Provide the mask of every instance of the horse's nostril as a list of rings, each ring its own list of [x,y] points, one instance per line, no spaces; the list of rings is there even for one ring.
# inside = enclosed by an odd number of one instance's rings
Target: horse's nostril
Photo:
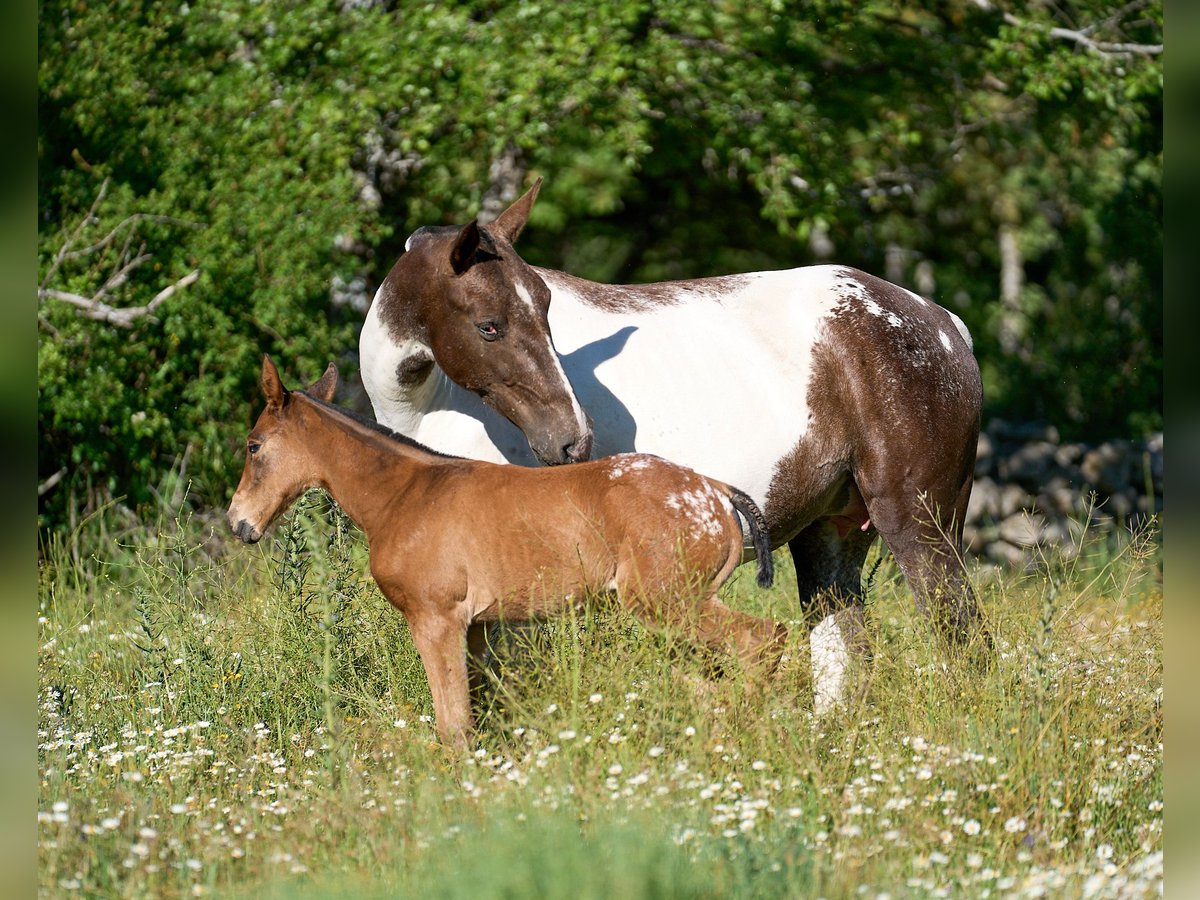
[[[257,541],[257,537],[254,534],[254,527],[246,520],[242,518],[233,529],[235,535],[245,543],[253,543]]]
[[[585,461],[590,457],[592,441],[590,433],[568,444],[564,445],[563,450],[564,457],[570,462],[580,462]]]

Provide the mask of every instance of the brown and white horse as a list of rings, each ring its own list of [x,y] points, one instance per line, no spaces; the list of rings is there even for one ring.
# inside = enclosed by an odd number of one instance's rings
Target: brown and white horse
[[[769,541],[761,511],[745,493],[652,455],[627,454],[549,471],[448,457],[330,405],[338,376],[333,365],[305,392],[285,391],[271,359],[264,357],[260,381],[267,403],[248,437],[245,467],[227,514],[230,527],[244,542],[258,541],[272,521],[309,487],[324,487],[368,537],[371,571],[386,598],[405,615],[429,680],[439,732],[445,740],[464,747],[471,727],[467,652],[482,653],[484,623],[543,616],[590,595],[615,591],[619,601],[649,623],[673,626],[695,642],[733,654],[759,678],[776,669],[786,638],[785,626],[727,608],[716,594],[743,558],[742,516],[759,551],[758,583],[771,584]]]
[[[961,530],[972,483],[982,396],[980,374],[967,328],[953,313],[907,290],[846,266],[818,266],[666,283],[609,286],[526,264],[513,248],[536,198],[538,183],[489,225],[426,227],[416,230],[374,298],[360,337],[361,377],[379,421],[436,449],[468,457],[528,465],[564,463],[631,450],[654,453],[743,488],[763,507],[774,541],[788,544],[795,563],[804,618],[811,624],[816,707],[825,710],[843,696],[851,648],[862,647],[861,571],[868,551],[878,533],[895,556],[922,607],[932,612],[941,632],[959,644],[980,633],[980,615],[961,561]]]

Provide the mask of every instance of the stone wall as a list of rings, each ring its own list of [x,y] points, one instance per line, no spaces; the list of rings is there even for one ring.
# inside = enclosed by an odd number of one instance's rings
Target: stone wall
[[[1095,444],[1062,442],[1055,427],[1037,424],[1016,424],[994,419],[980,435],[974,488],[966,517],[964,543],[970,556],[993,564],[1025,566],[1037,556],[1034,549],[1039,544],[1072,552],[1087,521],[1089,528],[1100,532],[1127,527],[1163,509],[1163,436],[1161,432],[1146,441],[1119,440]]]

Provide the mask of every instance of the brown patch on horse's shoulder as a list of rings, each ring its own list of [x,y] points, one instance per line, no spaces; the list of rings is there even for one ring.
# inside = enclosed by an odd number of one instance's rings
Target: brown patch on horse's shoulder
[[[588,305],[609,312],[646,312],[656,308],[679,305],[698,300],[716,300],[735,291],[750,279],[748,275],[731,275],[638,284],[615,285],[591,281],[558,271],[538,268],[537,272],[550,287],[570,292]]]

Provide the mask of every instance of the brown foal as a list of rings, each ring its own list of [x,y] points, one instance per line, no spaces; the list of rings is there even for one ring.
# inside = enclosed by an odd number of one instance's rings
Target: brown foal
[[[591,595],[615,591],[619,601],[648,623],[673,627],[695,642],[731,654],[760,677],[775,670],[788,633],[782,624],[727,608],[717,594],[743,557],[743,534],[738,514],[747,522],[758,557],[758,583],[770,584],[772,573],[769,540],[761,511],[739,490],[652,455],[626,454],[570,466],[536,469],[468,460],[439,454],[387,429],[330,405],[338,377],[333,363],[307,391],[286,391],[270,358],[264,357],[260,382],[267,402],[248,438],[245,469],[228,511],[229,525],[244,542],[257,542],[274,519],[309,487],[324,487],[367,536],[372,574],[386,598],[405,615],[430,683],[438,730],[443,740],[465,748],[472,728],[467,652],[482,653],[485,623],[543,617]]]

